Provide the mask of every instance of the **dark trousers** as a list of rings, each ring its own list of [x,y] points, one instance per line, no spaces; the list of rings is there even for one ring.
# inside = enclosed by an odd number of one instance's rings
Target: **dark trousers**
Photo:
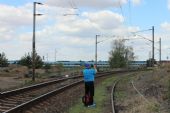
[[[94,89],[94,82],[92,81],[88,81],[90,82],[85,82],[85,95],[89,95],[90,96],[90,100],[89,105],[92,105],[93,103]]]

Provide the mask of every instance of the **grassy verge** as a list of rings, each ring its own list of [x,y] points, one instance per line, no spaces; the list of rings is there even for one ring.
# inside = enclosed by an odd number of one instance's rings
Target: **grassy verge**
[[[96,107],[94,108],[90,108],[84,107],[81,101],[81,99],[79,99],[79,100],[76,105],[75,105],[69,109],[69,113],[103,113],[105,110],[104,103],[110,99],[110,92],[108,92],[108,89],[111,88],[111,87],[116,79],[118,78],[114,76],[109,78],[108,78],[103,81],[102,83],[98,84],[95,88],[95,95],[94,99],[96,103]]]
[[[118,109],[119,107],[118,112],[122,111],[120,112],[125,113],[160,113],[160,106],[157,100],[153,97],[151,99],[151,96],[147,98],[148,97],[144,95],[142,96],[136,92],[136,90],[132,87],[131,80],[136,81],[134,82],[138,83],[138,87],[136,88],[142,89],[145,84],[145,88],[146,86],[146,80],[151,80],[148,82],[152,82],[155,78],[151,77],[148,77],[148,74],[144,72],[139,72],[141,73],[137,73],[137,75],[133,76],[123,77],[125,78],[121,80],[117,86],[116,92],[115,94],[116,104]],[[147,101],[142,97],[144,96],[147,100]],[[144,76],[147,76],[147,78],[144,78]],[[143,80],[141,79],[145,79],[145,81]],[[154,77],[156,76],[155,74]],[[150,92],[152,92],[151,90]]]

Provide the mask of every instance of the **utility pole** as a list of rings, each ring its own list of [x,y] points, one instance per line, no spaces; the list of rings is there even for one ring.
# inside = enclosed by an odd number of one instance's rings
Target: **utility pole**
[[[154,66],[154,26],[152,26],[152,66]]]
[[[36,15],[35,17],[36,13],[36,2],[34,2],[33,6],[34,4],[33,15],[33,42],[32,46],[33,50],[31,51],[33,51],[32,56],[32,68],[33,68],[32,72],[33,76],[32,74],[32,80],[35,81],[35,51],[36,53],[35,48],[35,25]]]
[[[55,50],[55,65],[56,63],[56,54],[57,52],[55,48]]]
[[[159,63],[161,66],[161,37],[159,40],[160,49],[159,47],[160,55]]]
[[[47,64],[48,62],[48,52],[47,54]]]
[[[35,35],[36,21],[36,16],[40,16],[43,14],[36,14],[36,4],[43,5],[42,3],[37,2],[33,2],[33,36],[32,49],[32,81],[35,81],[35,56],[36,52],[35,47]]]
[[[96,35],[95,48],[95,64],[97,69],[97,44],[98,44],[97,40],[98,36],[99,36],[101,35]]]
[[[128,63],[129,58],[128,57],[128,51],[126,51],[126,60],[127,70],[129,68]]]

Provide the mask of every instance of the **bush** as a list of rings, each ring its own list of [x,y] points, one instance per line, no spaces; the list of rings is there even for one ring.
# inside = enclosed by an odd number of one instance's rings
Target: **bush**
[[[29,67],[27,68],[32,68],[32,54],[31,56],[28,52],[28,54],[24,54],[26,55],[24,56],[19,60],[19,64],[25,66]],[[35,68],[37,69],[42,67],[43,66],[43,62],[41,57],[36,53],[35,56]]]
[[[6,67],[10,64],[8,64],[8,59],[6,57],[4,52],[3,52],[1,53],[0,54],[0,67]]]
[[[51,65],[47,63],[44,65],[44,69],[51,69]]]

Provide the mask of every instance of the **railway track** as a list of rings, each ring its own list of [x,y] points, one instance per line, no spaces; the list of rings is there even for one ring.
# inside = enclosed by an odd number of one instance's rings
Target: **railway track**
[[[114,96],[115,88],[117,84],[119,81],[118,79],[114,84],[111,91],[111,103],[112,107],[111,105],[112,109],[112,113],[116,113],[115,107]]]
[[[77,85],[84,82],[83,81],[82,76],[75,76],[77,77],[73,77],[56,80],[39,84],[31,86],[18,89],[1,93],[0,96],[0,113],[21,113],[30,107],[31,107],[42,101],[43,101],[50,97],[58,94],[62,92],[67,89]],[[114,72],[99,73],[96,78],[116,73],[127,72],[125,71],[118,71]]]
[[[4,92],[0,94],[0,113],[6,112],[13,108],[15,108],[17,106],[22,105],[22,104],[39,97],[40,96],[47,93],[59,88],[75,82],[76,81],[82,80],[82,76],[76,76],[78,77],[73,77],[61,79],[48,82],[42,83],[35,85],[34,85],[27,87],[22,88],[10,91]]]
[[[120,78],[118,78],[115,82],[112,87],[111,93],[111,97],[110,100],[111,98],[111,103],[112,113],[117,113],[118,112],[117,108],[118,110],[115,99],[116,94],[115,96],[117,86],[119,86],[117,85],[121,83],[119,82],[123,82],[121,81],[127,78],[130,78],[137,74],[138,73],[132,73],[134,74],[129,74]],[[127,83],[124,82],[123,84],[125,85]]]
[[[112,104],[112,113],[116,113],[123,112],[121,113],[128,112],[134,112],[132,113],[138,112],[142,113],[147,112],[152,112],[152,110],[145,108],[152,107],[158,110],[160,110],[156,107],[154,106],[157,105],[152,103],[156,102],[151,100],[153,99],[148,99],[147,96],[145,97],[143,92],[142,94],[142,90],[144,93],[145,91],[146,90],[142,89],[145,84],[145,87],[149,86],[144,83],[145,81],[148,82],[146,78],[143,77],[145,77],[149,78],[148,76],[152,77],[154,75],[150,75],[152,74],[152,71],[145,72],[141,71],[142,72],[135,72],[135,73],[128,76],[124,76],[124,77],[118,79],[115,83],[112,88],[111,100]],[[136,83],[138,87],[135,86],[135,82]],[[152,79],[149,80],[152,82]],[[137,88],[141,88],[140,90]]]

